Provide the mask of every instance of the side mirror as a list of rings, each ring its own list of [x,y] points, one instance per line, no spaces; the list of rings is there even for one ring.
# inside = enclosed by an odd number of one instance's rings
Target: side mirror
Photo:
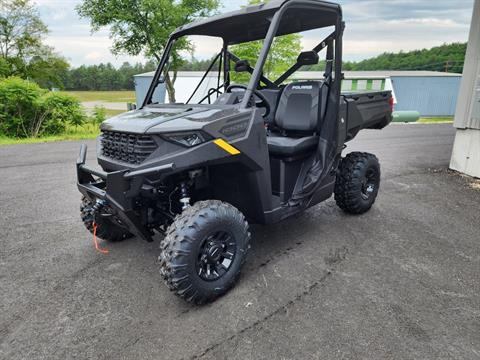
[[[235,63],[234,71],[239,73],[242,72],[248,72],[250,67],[248,60],[240,60]]]
[[[297,59],[297,63],[302,66],[307,65],[315,65],[319,63],[319,55],[314,51],[301,52]]]

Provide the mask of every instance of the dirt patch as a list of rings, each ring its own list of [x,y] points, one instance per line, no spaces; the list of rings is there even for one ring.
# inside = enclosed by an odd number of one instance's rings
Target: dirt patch
[[[470,187],[474,189],[475,190],[476,190],[480,191],[480,181],[479,179],[475,179],[470,183]]]
[[[480,191],[480,179],[472,177],[468,175],[446,168],[434,168],[430,169],[430,168],[427,170],[435,174],[444,174],[460,178],[464,180],[466,185],[470,188],[475,190]]]

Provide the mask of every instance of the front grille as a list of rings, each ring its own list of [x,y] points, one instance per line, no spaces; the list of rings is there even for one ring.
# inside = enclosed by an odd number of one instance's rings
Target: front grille
[[[157,148],[157,144],[151,136],[122,133],[109,131],[102,131],[101,140],[101,152],[103,156],[115,160],[131,164],[140,164],[146,160]]]

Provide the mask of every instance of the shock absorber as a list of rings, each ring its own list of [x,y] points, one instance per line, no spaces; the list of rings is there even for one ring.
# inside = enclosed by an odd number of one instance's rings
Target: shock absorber
[[[184,182],[183,181],[180,185],[180,189],[181,195],[180,202],[182,205],[182,210],[185,210],[190,207],[190,200],[191,200],[189,196],[187,184]]]

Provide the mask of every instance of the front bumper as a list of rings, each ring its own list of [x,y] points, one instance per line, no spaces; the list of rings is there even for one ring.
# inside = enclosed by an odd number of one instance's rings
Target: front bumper
[[[153,241],[151,232],[142,222],[134,208],[135,198],[139,195],[144,184],[145,177],[156,174],[168,173],[175,169],[175,164],[170,164],[138,170],[124,170],[107,173],[103,171],[93,169],[85,165],[87,152],[87,145],[82,145],[77,163],[77,185],[80,192],[89,199],[93,201],[97,199],[105,200],[118,218],[131,233],[142,238],[147,241]]]

